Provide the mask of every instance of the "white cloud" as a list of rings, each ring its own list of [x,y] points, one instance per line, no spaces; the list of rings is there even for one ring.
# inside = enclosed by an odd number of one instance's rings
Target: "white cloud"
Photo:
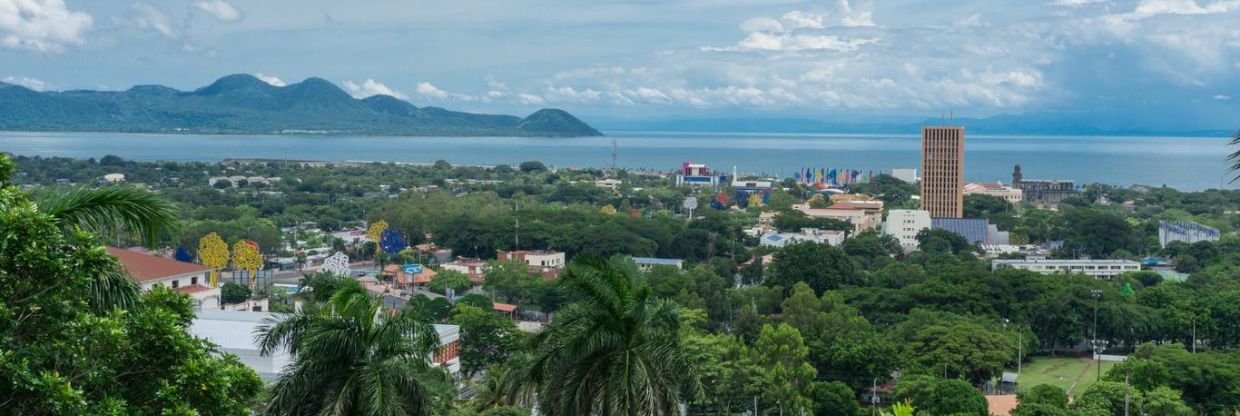
[[[782,27],[789,30],[805,28],[812,29],[822,29],[826,27],[824,23],[826,16],[825,14],[810,13],[801,11],[791,11],[786,13],[781,17]]]
[[[519,93],[517,96],[519,100],[522,104],[533,105],[541,105],[545,103],[545,99],[540,96],[526,93]]]
[[[67,45],[79,45],[83,43],[82,34],[92,26],[93,22],[91,15],[83,12],[69,10],[62,0],[0,0],[0,46],[16,49],[25,49],[43,52],[62,52]]]
[[[360,84],[358,84],[350,80],[344,81],[343,85],[348,93],[356,98],[364,98],[376,95],[386,95],[405,100],[409,97],[398,91],[372,79],[367,79]]]
[[[478,98],[468,94],[456,93],[445,91],[428,82],[419,82],[416,87],[416,92],[420,95],[424,97],[440,100],[471,101],[477,101]],[[490,94],[484,96],[484,102],[491,98],[495,98]],[[502,91],[498,96],[503,96]]]
[[[226,1],[222,0],[199,0],[194,2],[194,7],[213,16],[218,20],[222,22],[235,22],[240,21],[243,17],[242,13],[233,5]]]
[[[447,98],[449,94],[430,83],[426,82],[419,82],[416,87],[416,92],[423,96],[440,99]]]
[[[1109,0],[1056,0],[1047,4],[1052,6],[1069,7],[1077,7],[1092,4],[1106,3]]]
[[[131,6],[131,20],[134,25],[140,29],[147,30],[153,30],[168,38],[176,38],[180,36],[178,29],[174,25],[171,19],[164,12],[152,5],[147,3],[136,3]]]
[[[9,84],[18,85],[37,91],[44,91],[50,89],[50,85],[41,80],[33,78],[13,76],[7,76],[0,80]]]
[[[1226,101],[1231,99],[1231,97],[1226,95],[1221,94],[1217,94],[1212,97],[1212,99],[1222,101]]]
[[[260,72],[255,74],[255,77],[273,86],[279,87],[283,87],[287,85],[285,82],[276,76],[272,75],[266,75]]]

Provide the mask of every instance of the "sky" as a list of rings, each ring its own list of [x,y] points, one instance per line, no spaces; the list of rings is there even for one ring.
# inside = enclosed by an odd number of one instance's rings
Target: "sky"
[[[545,107],[563,108],[586,119],[629,120],[684,118],[807,118],[843,121],[927,118],[949,112],[960,117],[1045,114],[1097,118],[1111,124],[1135,123],[1181,129],[1233,129],[1240,125],[1240,0],[876,0],[451,0],[167,0],[151,1],[0,0],[0,80],[41,90],[90,89],[122,90],[136,84],[161,84],[185,90],[201,87],[226,74],[250,73],[278,86],[317,76],[333,82],[358,97],[386,93],[422,106],[523,115]]]

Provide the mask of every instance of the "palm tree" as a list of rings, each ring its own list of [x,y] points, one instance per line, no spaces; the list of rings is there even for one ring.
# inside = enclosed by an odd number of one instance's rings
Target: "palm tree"
[[[254,335],[262,355],[268,355],[285,347],[294,358],[274,386],[264,414],[273,415],[429,415],[451,384],[442,370],[431,365],[430,359],[438,344],[438,336],[430,323],[417,320],[408,312],[386,313],[379,300],[346,285],[323,304],[305,309],[296,314],[277,314],[264,320]]]
[[[1236,150],[1228,156],[1228,161],[1232,163],[1230,167],[1230,172],[1240,172],[1240,150]],[[1229,143],[1230,146],[1235,146],[1240,145],[1240,130],[1237,130]],[[1234,183],[1236,180],[1240,180],[1240,175],[1237,175],[1230,181]]]
[[[161,232],[175,229],[177,222],[177,210],[174,204],[155,194],[138,188],[115,186],[98,188],[79,187],[67,192],[45,196],[38,201],[39,210],[56,218],[66,225],[77,225],[94,232],[123,230],[141,236],[144,242],[149,244],[155,241]]]
[[[701,395],[702,388],[680,345],[679,330],[680,323],[678,307],[675,303],[654,297],[650,288],[642,283],[634,270],[615,261],[608,262],[598,257],[588,256],[574,260],[562,277],[561,285],[576,301],[561,310],[547,331],[539,336],[541,345],[531,373],[531,380],[539,386],[539,410],[546,415],[639,415],[679,413],[678,406],[684,400]]]
[[[65,193],[45,195],[35,203],[39,212],[54,217],[69,229],[73,226],[80,226],[91,231],[122,230],[142,236],[147,244],[153,243],[161,232],[175,229],[177,222],[177,210],[172,203],[155,194],[137,188],[121,187],[89,188],[81,187]],[[100,270],[89,286],[91,307],[98,312],[106,312],[114,307],[127,308],[135,304],[140,292],[138,285],[128,278],[120,267],[115,265]],[[0,153],[0,186],[8,185],[16,167],[7,154]]]

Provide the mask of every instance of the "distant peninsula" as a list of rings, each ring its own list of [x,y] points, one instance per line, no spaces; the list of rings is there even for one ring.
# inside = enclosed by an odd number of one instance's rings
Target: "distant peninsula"
[[[448,136],[500,136],[557,137],[600,136],[600,132],[562,109],[541,109],[526,117],[464,113],[436,107],[419,107],[391,96],[379,95],[357,100],[334,84],[319,77],[286,86],[274,86],[250,75],[239,74],[226,76],[205,87],[188,92],[157,85],[139,85],[124,91],[101,91],[77,90],[58,92],[39,92],[20,86],[0,82],[0,131],[61,131],[212,134],[286,134]]]

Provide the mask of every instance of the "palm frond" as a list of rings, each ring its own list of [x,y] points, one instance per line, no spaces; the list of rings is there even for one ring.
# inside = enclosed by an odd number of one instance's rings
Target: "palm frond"
[[[80,187],[70,191],[47,196],[38,201],[40,211],[57,218],[65,224],[79,225],[92,231],[123,230],[141,236],[146,243],[153,243],[161,232],[175,229],[177,224],[176,207],[169,201],[153,193],[136,188],[115,186],[99,188]]]

